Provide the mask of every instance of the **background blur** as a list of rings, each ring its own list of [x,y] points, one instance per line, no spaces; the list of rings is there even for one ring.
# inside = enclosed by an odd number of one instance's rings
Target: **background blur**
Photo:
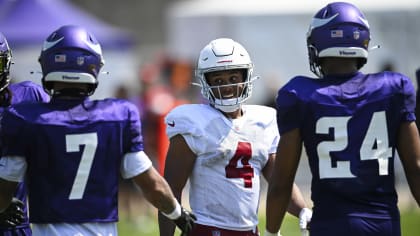
[[[110,74],[101,74],[99,86],[93,98],[119,97],[131,100],[138,105],[142,115],[146,149],[157,167],[162,171],[167,142],[161,120],[168,110],[181,103],[200,101],[199,89],[192,87],[194,63],[199,52],[210,40],[221,37],[230,37],[244,45],[250,54],[255,66],[255,74],[263,77],[256,84],[251,103],[273,105],[275,92],[294,75],[311,75],[307,60],[306,33],[313,14],[330,1],[320,0],[188,0],[47,0],[0,0],[0,31],[5,34],[13,51],[14,64],[12,68],[13,81],[30,80],[40,83],[41,74],[37,60],[44,39],[55,29],[65,24],[76,24],[83,25],[95,35],[102,44],[106,64],[102,70]],[[420,1],[416,0],[355,0],[351,2],[359,7],[365,14],[370,23],[372,40],[370,46],[380,45],[379,49],[372,50],[367,64],[361,71],[374,72],[382,70],[394,70],[410,76],[417,88],[415,72],[420,66]],[[415,207],[415,203],[409,192],[399,162],[397,162],[397,181],[401,204],[405,208]],[[142,207],[131,194],[134,190],[130,183],[123,182],[124,212],[128,211],[127,217],[138,217],[137,207]],[[309,200],[310,172],[303,157],[296,180]]]

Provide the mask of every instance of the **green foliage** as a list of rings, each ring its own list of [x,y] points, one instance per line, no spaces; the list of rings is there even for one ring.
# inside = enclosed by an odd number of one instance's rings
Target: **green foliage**
[[[131,223],[123,219],[121,219],[118,225],[119,236],[130,236],[134,235],[145,236],[158,236],[159,234],[157,219],[138,220],[140,221],[136,223],[132,222]],[[402,236],[420,235],[420,212],[418,209],[401,211]],[[298,226],[298,219],[290,215],[287,215],[283,224],[282,231],[281,231],[283,235],[292,236],[301,236]],[[260,231],[264,231],[265,224],[265,220],[264,216],[261,216],[259,225]],[[178,233],[175,235],[179,235]]]

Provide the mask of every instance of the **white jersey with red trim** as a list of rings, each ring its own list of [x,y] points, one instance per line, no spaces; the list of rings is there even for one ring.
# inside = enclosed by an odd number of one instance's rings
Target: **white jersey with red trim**
[[[262,171],[268,160],[269,154],[276,152],[279,136],[276,121],[276,111],[272,108],[256,105],[242,105],[243,116],[237,119],[228,119],[218,110],[209,105],[201,104],[180,105],[174,109],[166,116],[165,121],[167,125],[166,130],[169,138],[181,133],[191,150],[195,153],[197,158],[190,179],[189,201],[193,212],[198,218],[197,223],[226,229],[242,231],[255,229],[258,222],[258,209],[260,193],[260,178]]]

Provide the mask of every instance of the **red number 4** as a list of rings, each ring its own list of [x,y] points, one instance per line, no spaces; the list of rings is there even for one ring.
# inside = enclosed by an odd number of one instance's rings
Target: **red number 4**
[[[252,167],[249,163],[250,158],[252,157],[252,153],[251,144],[247,142],[238,142],[238,146],[234,156],[233,157],[225,168],[227,178],[243,178],[244,180],[244,187],[247,188],[252,188],[252,179],[254,176],[254,171]],[[238,167],[238,162],[241,161],[242,167]]]

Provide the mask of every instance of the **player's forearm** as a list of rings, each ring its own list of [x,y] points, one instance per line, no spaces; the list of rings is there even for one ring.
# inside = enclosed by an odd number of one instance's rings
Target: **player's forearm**
[[[274,186],[270,186],[267,194],[266,209],[266,228],[269,232],[274,233],[278,232],[282,223],[285,214],[289,204],[291,196],[292,188],[282,190],[282,189]]]
[[[402,124],[401,124],[399,132],[399,141],[397,147],[400,159],[402,163],[409,186],[413,196],[420,207],[420,188],[417,186],[420,186],[420,149],[419,134],[416,126],[414,122],[407,122]]]
[[[173,212],[175,208],[178,203],[171,191],[171,190],[168,184],[164,181],[163,177],[160,178],[153,186],[145,191],[145,196],[148,201],[160,211],[166,214]]]
[[[160,211],[165,212],[163,213],[168,213],[172,212],[175,208],[175,203],[173,195],[169,192],[164,189],[156,189],[146,194],[145,195],[148,201]]]
[[[415,169],[417,170],[413,170],[411,171],[412,173],[406,175],[407,177],[407,181],[409,185],[411,192],[419,207],[420,207],[420,187],[419,189],[420,183],[420,167]],[[420,166],[420,163],[419,165]]]

